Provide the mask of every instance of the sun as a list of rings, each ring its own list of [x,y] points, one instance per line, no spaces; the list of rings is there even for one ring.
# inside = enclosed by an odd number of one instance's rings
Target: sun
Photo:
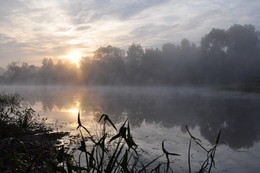
[[[74,50],[70,52],[66,57],[73,63],[77,65],[79,65],[81,57],[82,57],[82,53],[78,50]]]
[[[78,115],[79,109],[74,109],[76,108],[72,109],[69,109],[68,112],[72,113],[74,115]]]

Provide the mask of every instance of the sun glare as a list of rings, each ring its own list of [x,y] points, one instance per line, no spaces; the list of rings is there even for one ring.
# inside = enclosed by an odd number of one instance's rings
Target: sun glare
[[[77,109],[71,109],[67,111],[71,113],[74,115],[78,115],[79,110]]]
[[[75,65],[79,65],[80,60],[82,56],[81,52],[78,50],[73,50],[70,54],[66,56],[71,62],[77,64]]]
[[[78,101],[76,101],[74,107],[73,107],[69,109],[67,109],[67,112],[69,112],[73,115],[78,115],[78,114],[80,110],[80,102]]]

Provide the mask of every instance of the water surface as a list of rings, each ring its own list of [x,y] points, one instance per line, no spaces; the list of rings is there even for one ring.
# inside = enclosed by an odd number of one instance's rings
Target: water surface
[[[207,147],[214,143],[219,130],[222,130],[221,140],[227,145],[220,146],[217,152],[216,159],[217,163],[215,172],[257,172],[260,168],[258,164],[260,157],[260,120],[260,95],[252,93],[235,92],[206,88],[176,87],[90,87],[86,88],[82,87],[63,87],[5,86],[0,86],[1,92],[19,93],[27,104],[32,107],[43,116],[48,116],[49,122],[56,123],[56,127],[60,130],[75,130],[77,123],[77,111],[81,110],[83,122],[90,128],[94,128],[93,123],[97,121],[102,113],[108,114],[115,123],[120,124],[124,119],[128,118],[134,131],[134,136],[140,146],[148,150],[155,155],[161,153],[161,141],[166,139],[166,146],[169,151],[180,153],[182,156],[178,158],[173,158],[178,166],[174,170],[187,170],[187,150],[189,141],[189,137],[186,132],[185,125],[189,127],[194,135],[200,138]],[[192,151],[194,160],[201,161],[205,155],[199,148],[194,145]],[[196,168],[200,165],[195,162],[192,167]]]

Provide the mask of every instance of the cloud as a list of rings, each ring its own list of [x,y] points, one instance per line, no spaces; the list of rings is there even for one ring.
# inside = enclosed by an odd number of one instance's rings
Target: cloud
[[[92,27],[90,26],[80,26],[75,29],[78,31],[80,31],[85,30],[83,31],[88,30]]]
[[[0,34],[0,49],[1,55],[0,53],[1,59],[1,63],[6,65],[10,63],[11,62],[17,62],[24,61],[22,58],[26,52],[25,49],[29,46],[25,43],[19,43],[13,38],[6,36],[2,34]]]
[[[210,1],[204,0],[188,0],[184,1],[172,0],[134,0],[130,1],[116,0],[75,0],[71,1],[67,0],[29,0],[25,1],[15,0],[10,1],[0,1],[0,43],[5,49],[0,54],[2,60],[0,66],[9,60],[2,57],[8,57],[8,52],[11,57],[23,57],[25,61],[29,57],[37,57],[38,62],[41,56],[48,56],[52,53],[55,57],[62,56],[66,53],[66,49],[72,49],[76,47],[86,53],[92,52],[100,46],[112,45],[125,48],[133,42],[140,43],[145,47],[155,46],[168,42],[178,43],[183,37],[199,44],[200,38],[210,31],[213,27],[226,29],[235,23],[242,24],[253,24],[258,31],[260,28],[259,20],[260,16],[259,10],[260,6],[260,1],[256,0],[249,1],[243,0],[236,1],[232,0],[214,0]],[[12,50],[17,49],[17,55]]]
[[[87,1],[77,0],[73,0],[75,1],[70,1],[66,3],[61,4],[61,5],[65,10],[70,17],[71,15],[71,19],[74,24],[82,24],[90,22],[94,22],[98,20],[109,19],[114,19],[125,20],[131,17],[136,15],[144,10],[156,5],[161,4],[162,4],[168,0],[136,0],[130,1],[114,0],[106,1],[108,0]]]
[[[15,39],[8,36],[4,34],[1,34],[0,32],[0,46],[4,44],[8,44],[8,43],[16,41],[15,40]]]

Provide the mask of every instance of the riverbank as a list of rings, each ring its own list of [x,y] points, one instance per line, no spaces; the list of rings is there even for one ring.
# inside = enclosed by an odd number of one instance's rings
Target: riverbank
[[[0,172],[51,172],[51,166],[47,163],[52,162],[56,159],[58,139],[60,139],[64,136],[69,134],[66,133],[54,133],[51,128],[45,123],[45,119],[41,119],[35,112],[32,108],[26,108],[21,105],[21,98],[16,94],[10,94],[2,93],[0,96],[0,164]]]

